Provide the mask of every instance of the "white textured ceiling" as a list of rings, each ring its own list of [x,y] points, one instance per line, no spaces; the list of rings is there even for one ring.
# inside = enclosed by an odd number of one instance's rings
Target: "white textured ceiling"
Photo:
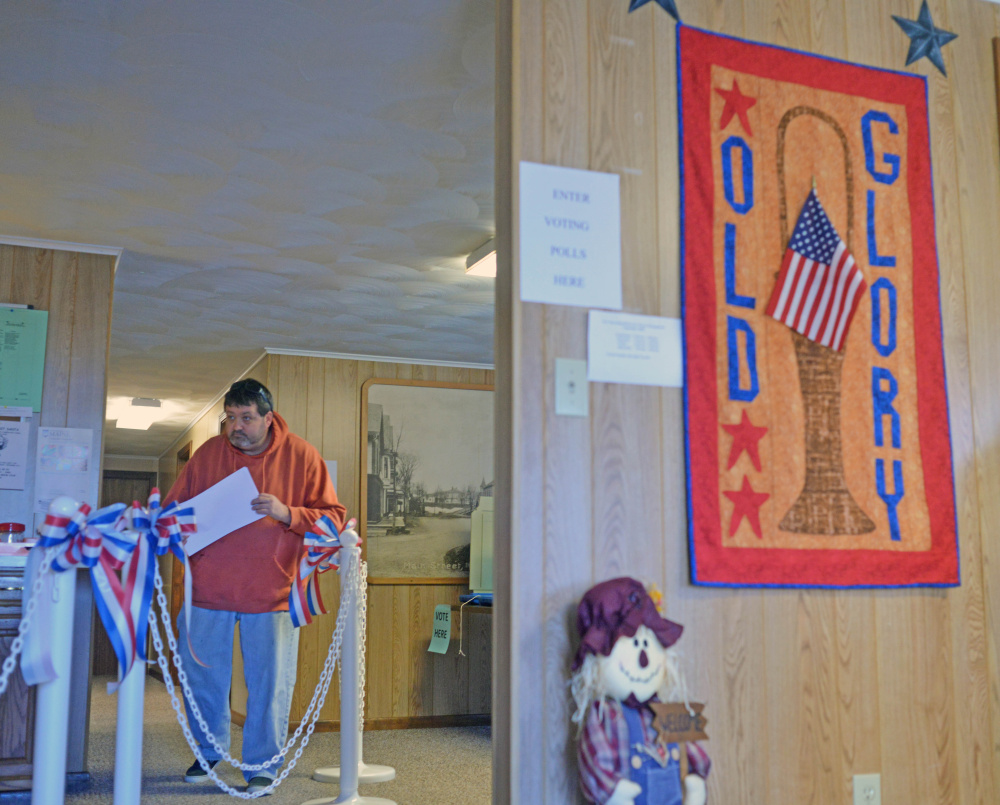
[[[115,283],[108,396],[153,396],[181,403],[182,413],[146,432],[106,429],[106,453],[157,456],[223,387],[267,347],[481,364],[492,362],[493,280],[464,276],[465,256],[493,235],[493,0],[159,0],[38,0],[0,4],[0,234],[124,248]]]

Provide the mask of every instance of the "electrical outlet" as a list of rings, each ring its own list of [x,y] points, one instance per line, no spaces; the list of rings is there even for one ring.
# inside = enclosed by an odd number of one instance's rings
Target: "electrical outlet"
[[[587,360],[562,359],[558,358],[555,361],[555,407],[557,415],[565,415],[587,417],[589,412],[589,387],[587,377]]]
[[[881,805],[881,791],[880,774],[853,775],[853,805]]]

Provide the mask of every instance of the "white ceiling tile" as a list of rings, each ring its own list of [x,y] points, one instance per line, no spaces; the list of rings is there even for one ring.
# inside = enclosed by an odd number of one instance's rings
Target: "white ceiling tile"
[[[493,3],[489,0],[371,0],[361,3],[255,0],[191,0],[70,3],[42,0],[0,6],[0,204],[0,233],[125,247],[116,279],[109,380],[110,395],[157,396],[181,402],[183,414],[148,431],[108,431],[107,450],[119,454],[158,454],[225,384],[270,346],[482,364],[492,361],[492,281],[464,277],[464,256],[493,235]]]

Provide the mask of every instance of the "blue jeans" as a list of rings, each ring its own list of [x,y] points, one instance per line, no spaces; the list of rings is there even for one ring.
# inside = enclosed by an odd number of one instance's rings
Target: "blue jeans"
[[[183,613],[178,617],[179,651],[195,699],[203,717],[219,744],[228,752],[230,745],[230,698],[234,631],[236,623],[240,624],[240,642],[248,697],[246,719],[243,730],[243,762],[249,764],[264,763],[276,754],[286,742],[291,703],[296,677],[299,630],[293,627],[288,611],[251,614],[191,607],[191,640],[194,650],[207,668],[200,665],[189,655]],[[185,708],[191,729],[208,761],[221,759],[204,735],[185,699]],[[274,778],[281,765],[280,761],[260,771],[244,772],[246,780],[256,776]]]

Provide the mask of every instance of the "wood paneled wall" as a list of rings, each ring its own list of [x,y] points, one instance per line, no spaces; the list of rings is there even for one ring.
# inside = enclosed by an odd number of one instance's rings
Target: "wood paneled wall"
[[[885,805],[1000,803],[1000,682],[996,668],[1000,626],[1000,560],[995,532],[1000,518],[1000,278],[1000,177],[991,40],[1000,30],[1000,7],[982,0],[930,0],[934,22],[960,36],[944,49],[947,79],[924,60],[908,69],[928,76],[941,291],[961,549],[961,588],[876,591],[739,590],[695,588],[688,583],[682,395],[679,391],[592,383],[589,419],[555,417],[552,391],[555,358],[584,358],[586,311],[518,301],[517,162],[525,160],[618,173],[621,177],[624,307],[629,313],[680,316],[677,102],[675,22],[652,1],[629,15],[626,0],[501,0],[498,4],[497,141],[497,444],[498,448],[497,649],[494,653],[494,802],[563,803],[579,799],[566,679],[574,645],[573,612],[580,595],[594,582],[622,574],[634,575],[664,588],[668,616],[687,626],[681,643],[693,696],[706,703],[713,765],[708,801],[728,805],[841,805],[850,801],[853,774],[880,772]],[[909,41],[891,16],[917,17],[917,0],[677,0],[684,22],[718,32],[896,70],[904,69]]]
[[[27,304],[49,312],[41,411],[31,421],[26,489],[22,491],[0,491],[0,519],[24,522],[30,531],[42,522],[44,515],[33,516],[35,456],[38,426],[84,428],[93,430],[93,452],[89,475],[89,502],[96,506],[100,492],[107,367],[111,318],[115,256],[0,244],[0,303]],[[93,596],[87,576],[81,573],[77,581],[73,648],[74,668],[71,683],[68,770],[71,774],[86,771],[86,738],[88,727],[91,636]],[[6,704],[8,713],[21,712],[24,702],[16,706],[11,702]],[[17,695],[8,690],[7,697]],[[0,701],[0,712],[6,708]],[[7,726],[0,724],[1,733]]]
[[[493,382],[493,372],[484,370],[279,355],[269,355],[246,374],[262,381],[273,393],[276,409],[287,421],[291,430],[315,445],[325,460],[337,460],[336,489],[350,516],[357,517],[360,511],[361,423],[361,386],[370,378],[418,379],[481,384]],[[463,701],[458,692],[441,683],[440,676],[450,670],[427,653],[434,608],[437,604],[455,604],[466,585],[370,585],[368,592],[366,684],[366,726],[404,726],[421,717],[485,713],[483,696],[474,692]],[[304,714],[325,662],[337,611],[316,618],[300,635],[298,679],[290,717],[294,723]],[[165,489],[175,478],[175,453],[190,440],[194,449],[215,433],[222,406],[221,401],[166,452],[159,466]],[[320,577],[323,600],[335,604],[339,599],[339,578],[332,572]],[[319,717],[328,723],[340,720],[336,679]],[[235,659],[233,710],[238,714],[245,699],[238,654]]]
[[[32,420],[27,479],[25,492],[0,490],[0,517],[25,523],[33,531],[34,452],[38,426],[88,428],[94,432],[94,460],[90,473],[91,504],[96,505],[100,489],[100,469],[106,396],[106,380],[115,256],[0,244],[0,303],[26,304],[49,312],[43,384],[42,411]]]
[[[361,386],[370,378],[432,380],[471,383],[492,383],[492,371],[429,366],[270,355],[265,383],[274,394],[276,408],[287,420],[292,430],[316,445],[325,459],[338,461],[335,483],[340,500],[348,507],[349,515],[357,517],[360,510],[361,432]],[[433,655],[427,653],[434,608],[437,604],[454,604],[467,587],[459,585],[372,585],[368,589],[366,723],[372,726],[406,723],[400,719],[436,715]],[[325,660],[335,617],[331,612],[304,629],[299,647],[299,677],[292,712],[293,722],[304,712]],[[339,595],[338,577],[332,573],[323,575],[321,591],[325,601],[336,602]],[[326,700],[321,716],[324,721],[339,720],[339,703],[333,695]],[[442,708],[453,710],[453,705],[441,703]]]

